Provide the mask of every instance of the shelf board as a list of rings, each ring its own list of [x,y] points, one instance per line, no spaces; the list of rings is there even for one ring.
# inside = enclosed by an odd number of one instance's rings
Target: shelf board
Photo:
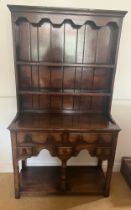
[[[64,192],[61,188],[61,167],[59,166],[46,166],[42,167],[28,167],[25,169],[21,171],[20,175],[21,191],[21,195],[45,195],[49,194],[64,195],[73,195],[88,194],[95,195],[93,194],[99,195],[103,195],[104,191],[105,176],[102,170],[97,168],[97,166],[68,166],[67,169],[67,188]]]
[[[65,109],[61,110],[56,109],[52,111],[49,109],[35,109],[31,108],[33,109],[25,109],[21,110],[22,115],[23,113],[30,114],[28,113],[33,114],[33,113],[36,114],[55,114],[53,113],[62,114],[90,114],[88,113],[92,114],[94,113],[97,114],[105,114],[105,110],[100,111],[96,110],[88,110],[90,111],[84,110],[73,110],[67,109],[69,110]]]
[[[32,62],[26,61],[16,61],[16,64],[19,65],[32,65],[30,66],[35,65],[42,66],[57,67],[83,67],[96,68],[94,67],[99,68],[108,68],[110,69],[115,67],[115,65],[111,64],[98,64],[94,63],[94,64],[74,63],[65,63],[53,62],[55,63],[51,62],[38,62],[30,61]]]
[[[111,96],[111,93],[107,92],[103,92],[97,91],[99,92],[91,91],[93,92],[89,91],[91,92],[88,91],[88,92],[84,90],[85,91],[80,90],[82,91],[78,90],[80,91],[63,91],[59,90],[61,91],[42,90],[20,90],[18,91],[19,95],[32,95],[30,94],[37,95],[53,95],[51,96],[56,95],[61,96],[65,95],[70,96],[68,95],[73,96]]]

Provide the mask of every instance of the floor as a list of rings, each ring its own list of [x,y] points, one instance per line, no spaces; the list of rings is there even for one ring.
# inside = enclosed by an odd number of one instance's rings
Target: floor
[[[113,176],[111,189],[111,193],[109,198],[105,198],[100,196],[79,196],[59,197],[55,196],[33,197],[22,197],[18,200],[14,199],[13,184],[13,175],[10,173],[1,173],[0,176],[0,210],[109,210],[107,209],[114,210],[131,210],[131,192],[128,187],[121,175],[118,173],[114,173]]]

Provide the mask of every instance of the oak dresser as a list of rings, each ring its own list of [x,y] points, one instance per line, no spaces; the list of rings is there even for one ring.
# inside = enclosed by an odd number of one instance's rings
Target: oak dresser
[[[123,18],[127,12],[123,11],[97,10],[39,7],[8,5],[11,12],[12,20],[14,51],[14,55],[17,101],[17,115],[10,125],[9,128],[11,134],[14,174],[15,198],[19,198],[22,195],[36,195],[53,194],[64,195],[91,194],[109,195],[112,171],[116,148],[118,134],[120,129],[111,116],[111,107],[114,81],[117,62],[118,50]],[[32,156],[36,156],[44,149],[48,150],[51,156],[60,158],[61,166],[28,166],[25,161]],[[91,156],[96,158],[98,164],[90,166],[87,161],[87,166],[71,166],[67,165],[69,159],[78,155],[82,150],[86,150]],[[102,162],[107,160],[107,171],[103,173]],[[19,170],[19,161],[22,161],[22,168]]]

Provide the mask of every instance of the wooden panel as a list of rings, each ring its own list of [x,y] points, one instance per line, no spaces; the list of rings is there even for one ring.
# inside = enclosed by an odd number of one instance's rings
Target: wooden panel
[[[107,98],[105,97],[98,96],[96,97],[92,97],[92,102],[91,107],[92,105],[92,110],[103,110],[103,112],[108,108],[107,103]]]
[[[27,95],[23,95],[25,96],[21,96],[21,100],[22,104],[21,102],[22,110],[27,109],[32,109],[32,95],[27,96],[29,95]]]
[[[114,32],[114,28],[112,26],[108,25],[109,26],[105,26],[99,29],[98,34],[97,48],[96,55],[96,62],[99,63],[114,63],[115,55],[115,50],[114,50],[116,47],[117,42],[116,41],[116,34]]]
[[[65,38],[64,45],[65,43],[64,50],[64,61],[68,63],[68,62],[71,63],[75,63],[76,57],[76,43],[77,39],[76,38],[77,34],[77,30],[72,27],[73,26],[68,23],[65,23],[65,35],[64,40]]]
[[[51,27],[50,23],[46,23],[42,24],[38,29],[39,39],[39,60],[42,61],[50,61],[50,54],[51,52],[50,49],[51,51],[50,46],[51,48],[50,43],[51,45],[50,41]]]
[[[13,38],[15,39],[14,47],[15,45],[15,51],[16,61],[19,60],[20,60],[20,46],[19,41],[20,43],[19,30],[19,25],[16,25],[15,23],[14,28],[14,32],[13,30],[14,36]]]
[[[66,110],[73,110],[73,96],[63,96],[63,109]]]
[[[106,112],[108,107],[107,104],[108,104],[108,100],[107,97],[101,96],[74,96],[57,96],[39,95],[24,95],[20,97],[22,102],[22,109],[32,110],[36,109],[37,110],[49,110],[54,112],[57,110],[66,110],[82,111],[87,111],[87,112],[91,111],[95,111]]]
[[[51,75],[50,74],[51,79],[50,77],[51,81],[50,85],[51,89],[62,89],[63,77],[62,79],[63,74],[62,69],[58,67],[54,68],[50,68],[51,73],[50,71]]]
[[[79,28],[77,34],[78,32],[77,37],[77,41],[76,39],[77,43],[77,52],[76,59],[77,63],[82,63],[83,61],[83,60],[84,46],[85,48],[84,44],[85,46],[84,41],[85,43],[85,25]]]
[[[91,106],[90,108],[91,98],[92,97],[88,97],[83,96],[79,97],[79,104],[80,102],[79,109],[82,110],[90,110]]]
[[[110,26],[112,33],[110,43],[111,49],[112,47],[111,54],[110,63],[114,63],[118,61],[116,60],[117,58],[117,49],[118,41],[119,33],[119,29],[117,25],[115,24],[110,24]]]
[[[75,80],[75,68],[69,67],[67,68],[66,66],[64,69],[64,76],[63,81],[64,79],[63,84],[63,88],[66,89],[74,89],[74,85],[75,81],[74,78]]]
[[[39,69],[39,84],[40,88],[50,88],[50,69],[48,67],[40,66]]]
[[[51,109],[54,110],[58,110],[62,109],[62,96],[52,96],[50,97],[51,99]]]
[[[39,100],[40,100],[39,104],[40,102],[40,109],[49,109],[50,107],[50,96],[46,95],[41,95]]]
[[[22,21],[19,26],[19,51],[20,49],[19,56],[19,60],[28,61],[30,60],[30,27],[29,23],[24,21],[24,22]]]
[[[34,109],[39,110],[40,108],[40,96],[38,95],[33,95],[32,98],[32,109]]]
[[[32,66],[32,88],[37,88],[35,89],[39,88],[39,67],[37,66]]]
[[[51,61],[56,62],[62,62],[63,60],[63,55],[64,51],[63,53],[64,43],[64,25],[61,25],[63,26],[56,28],[58,27],[55,27],[51,26],[51,48],[50,57]]]
[[[31,24],[30,30],[31,44],[31,60],[34,61],[38,61],[38,56],[39,58],[38,51],[38,40],[39,42],[38,37],[38,28],[36,26],[32,26]]]
[[[81,89],[84,89],[91,90],[93,85],[93,78],[94,80],[93,75],[93,69],[91,68],[82,68],[81,73]]]
[[[31,67],[29,66],[21,66],[19,69],[19,82],[20,80],[19,85],[22,90],[23,89],[27,89],[31,87]]]
[[[75,75],[75,89],[81,89],[81,81],[82,71],[82,67],[76,67],[75,72],[76,70]]]
[[[111,80],[110,82],[111,76],[111,70],[103,69],[95,69],[94,74],[93,89],[97,90],[101,90],[106,91],[110,90],[110,84]]]
[[[94,28],[94,25],[86,25],[85,36],[84,51],[84,55],[83,62],[86,63],[94,63],[95,61],[95,54],[97,42],[97,33],[98,29]]]
[[[76,109],[76,111],[80,109],[80,101],[78,96],[74,96],[73,107],[75,111]]]
[[[19,29],[17,26],[16,29],[17,34],[21,31],[21,37],[17,36],[17,42],[18,43],[24,41],[24,36],[27,35],[26,46],[23,51],[23,45],[20,46],[20,55],[24,55],[28,60],[45,62],[58,62],[63,63],[63,61],[69,63],[109,63],[113,55],[115,55],[115,43],[112,37],[117,37],[117,29],[116,25],[110,24],[108,26],[100,27],[95,26],[94,22],[89,22],[81,27],[75,27],[71,21],[66,20],[62,25],[54,25],[47,21],[41,22],[38,26],[34,25],[29,25],[29,23],[23,21],[19,23]],[[99,91],[102,93],[110,93],[112,82],[112,73],[110,69],[81,67],[51,67],[40,65],[32,65],[28,66],[19,66],[19,74],[20,88],[30,90],[61,91],[65,92],[69,91],[70,93],[86,91]],[[28,102],[24,101],[29,97],[21,97],[21,100],[24,100],[23,104],[23,108],[40,110],[49,109],[55,110],[90,111],[94,110],[99,111],[103,110],[104,106],[109,106],[110,100],[104,97],[99,97],[99,102],[97,96],[78,96],[80,97],[72,96],[47,96],[49,95],[41,96],[30,96],[30,97],[32,101],[28,99]],[[101,49],[101,44],[103,48]],[[28,51],[25,49],[28,48]],[[110,47],[106,48],[110,45]]]

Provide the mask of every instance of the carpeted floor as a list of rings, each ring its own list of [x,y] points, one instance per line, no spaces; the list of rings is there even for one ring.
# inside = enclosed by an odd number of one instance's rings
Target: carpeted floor
[[[0,210],[110,210],[131,210],[131,192],[125,182],[121,175],[118,173],[114,173],[113,176],[112,182],[111,193],[109,198],[105,198],[100,196],[95,197],[93,196],[73,196],[63,197],[55,196],[33,197],[22,197],[18,200],[14,199],[13,182],[13,175],[8,173],[1,173],[0,176]]]

